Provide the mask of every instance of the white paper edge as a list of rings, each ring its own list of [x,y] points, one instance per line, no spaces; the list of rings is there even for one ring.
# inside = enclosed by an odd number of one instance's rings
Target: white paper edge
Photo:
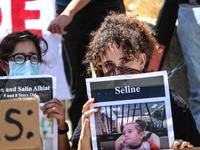
[[[53,150],[58,150],[58,122],[56,118],[53,118],[54,124],[54,135],[53,142],[54,142],[53,146],[54,146]]]

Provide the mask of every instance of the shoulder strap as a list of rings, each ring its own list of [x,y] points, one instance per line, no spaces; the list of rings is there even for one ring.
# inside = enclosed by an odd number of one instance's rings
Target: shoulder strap
[[[149,132],[143,139],[143,141],[147,141],[151,136],[152,132]]]

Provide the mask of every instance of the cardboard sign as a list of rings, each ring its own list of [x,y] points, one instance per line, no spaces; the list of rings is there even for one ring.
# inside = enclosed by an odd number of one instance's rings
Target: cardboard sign
[[[31,97],[21,98],[6,100],[0,100],[0,120],[1,124],[0,129],[0,149],[10,149],[8,150],[17,149],[41,149],[41,140],[39,130],[39,100],[40,102],[39,96],[34,96],[36,97]]]
[[[55,92],[55,77],[47,75],[37,75],[32,76],[19,76],[13,77],[9,76],[5,77],[0,77],[0,99],[8,99],[20,97],[31,97],[37,95],[39,95],[41,102],[45,102],[52,99],[54,97],[55,93],[53,93],[53,91]]]
[[[43,102],[45,102],[55,98],[56,94],[56,84],[55,77],[48,75],[34,75],[32,76],[12,76],[0,77],[0,101],[1,103],[1,99],[7,99],[8,102],[9,100],[14,98],[21,97],[31,97],[37,95],[40,97],[40,103],[42,107]],[[43,149],[53,150],[57,150],[58,146],[57,145],[58,141],[57,124],[57,119],[53,118],[49,119],[44,115],[43,114],[41,110],[39,111],[38,120],[40,115],[40,125],[38,125],[38,127],[40,126],[40,133],[43,145]],[[18,128],[14,128],[16,133]],[[24,146],[23,142],[27,142],[25,141],[20,143]],[[24,117],[20,115],[21,119]],[[32,124],[31,122],[28,123]],[[25,105],[24,108],[26,107]]]
[[[167,72],[165,71],[159,71],[159,72],[139,74],[104,77],[86,79],[87,91],[89,97],[95,97],[95,102],[91,105],[91,109],[98,108],[98,112],[92,115],[90,119],[91,126],[92,142],[93,150],[99,150],[103,149],[106,150],[115,149],[115,145],[119,142],[122,136],[123,130],[127,123],[136,122],[140,123],[144,122],[143,125],[145,130],[145,134],[149,132],[154,133],[158,137],[154,144],[159,142],[158,146],[160,149],[165,148],[170,148],[173,143],[174,139],[173,124],[172,119],[171,108],[171,104],[169,94],[169,90]]]

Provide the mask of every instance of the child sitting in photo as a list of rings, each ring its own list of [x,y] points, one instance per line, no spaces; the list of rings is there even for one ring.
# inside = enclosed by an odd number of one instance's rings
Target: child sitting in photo
[[[145,135],[144,130],[138,123],[134,122],[128,124],[124,127],[123,132],[123,140],[118,142],[117,144],[116,142],[116,150],[129,150],[133,149],[138,150],[150,150],[150,144],[148,142],[144,141],[143,140],[143,139]]]

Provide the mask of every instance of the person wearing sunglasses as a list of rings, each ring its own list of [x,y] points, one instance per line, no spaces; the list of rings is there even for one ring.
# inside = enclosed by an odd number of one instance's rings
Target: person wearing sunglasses
[[[48,47],[48,45],[46,41],[41,37],[37,37],[39,36],[35,35],[29,31],[25,30],[26,31],[13,32],[9,34],[5,37],[2,40],[0,44],[0,76],[13,76],[36,75],[40,75],[41,73],[40,64],[44,62],[43,61],[42,57],[46,54]],[[61,150],[66,150],[66,149],[70,150],[69,144],[68,137],[66,132],[68,131],[68,126],[65,121],[65,109],[61,102],[56,98],[52,99],[47,102],[45,104],[41,109],[42,109],[44,114],[47,114],[48,119],[49,118],[56,118],[58,121],[58,149]],[[42,48],[41,50],[40,44],[42,43],[45,45],[43,50]]]

